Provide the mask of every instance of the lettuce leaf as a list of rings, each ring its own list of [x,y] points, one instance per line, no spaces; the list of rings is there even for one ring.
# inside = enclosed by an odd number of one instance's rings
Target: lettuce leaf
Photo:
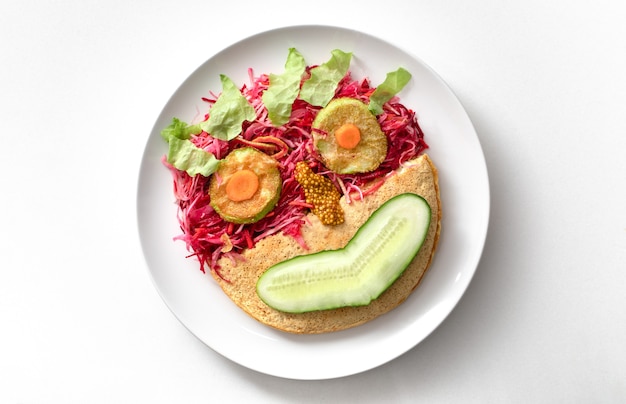
[[[194,134],[198,134],[203,130],[197,125],[190,125],[174,117],[169,125],[161,131],[161,135],[163,139],[169,143],[170,137],[176,137],[180,139],[188,139]]]
[[[339,82],[345,75],[349,68],[352,56],[352,52],[346,52],[336,49],[331,52],[332,56],[327,62],[311,69],[311,77],[303,83],[300,94],[300,98],[313,105],[322,107],[326,106],[334,96]]]
[[[383,104],[390,100],[394,96],[401,91],[410,80],[412,76],[406,69],[399,67],[396,71],[387,73],[385,80],[380,84],[370,96],[369,109],[375,116],[383,112]]]
[[[268,111],[269,118],[274,126],[280,126],[288,122],[291,114],[293,103],[297,97],[300,90],[300,84],[302,76],[305,71],[306,65],[305,61],[301,54],[294,48],[290,48],[285,67],[284,73],[279,75],[273,74],[269,74],[269,86],[262,96],[262,100]]]
[[[244,121],[253,121],[256,117],[255,110],[230,78],[225,75],[220,74],[222,86],[222,92],[212,107],[209,112],[209,119],[199,124],[200,128],[210,134],[212,137],[223,140],[230,140],[239,135],[242,131],[242,125]]]
[[[220,161],[211,153],[199,148],[188,139],[181,139],[173,135],[169,140],[169,149],[167,157],[167,161],[177,169],[185,171],[192,177],[198,174],[208,177],[217,170]]]
[[[161,136],[169,145],[167,156],[167,162],[176,168],[187,172],[191,177],[200,174],[207,177],[217,170],[219,162],[213,154],[202,149],[193,144],[190,139],[192,135],[199,134],[202,130],[199,125],[189,125],[177,118],[173,118],[171,124],[161,131]]]

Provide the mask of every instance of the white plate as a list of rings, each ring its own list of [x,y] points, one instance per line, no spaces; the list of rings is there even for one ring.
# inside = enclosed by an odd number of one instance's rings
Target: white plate
[[[424,339],[447,317],[464,293],[475,271],[483,249],[489,218],[489,185],[484,157],[475,131],[464,109],[447,85],[424,63],[410,54],[386,42],[366,34],[346,29],[320,26],[301,26],[284,28],[258,34],[233,45],[209,59],[187,78],[171,98],[156,121],[146,145],[139,177],[137,203],[139,232],[144,254],[155,286],[166,304],[185,327],[212,349],[239,364],[263,373],[293,379],[326,379],[351,375],[377,367],[405,353]],[[206,107],[200,98],[220,89],[219,73],[226,74],[239,85],[249,82],[247,68],[252,67],[256,73],[282,73],[289,47],[296,47],[303,55],[308,64],[318,64],[328,60],[331,50],[337,48],[354,53],[351,69],[354,78],[369,76],[374,84],[382,82],[386,73],[402,65],[412,73],[413,79],[400,95],[403,103],[415,110],[429,146],[428,152],[439,169],[443,214],[442,233],[438,251],[429,271],[416,291],[397,309],[369,323],[349,330],[322,335],[291,335],[267,327],[248,316],[228,299],[210,276],[201,272],[195,259],[186,259],[185,243],[171,241],[179,233],[170,174],[160,162],[167,146],[160,136],[160,130],[169,124],[173,116],[189,122]]]

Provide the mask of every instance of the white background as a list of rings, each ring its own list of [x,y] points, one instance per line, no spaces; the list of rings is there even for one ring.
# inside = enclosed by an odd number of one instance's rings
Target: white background
[[[217,402],[511,402],[590,402],[613,403],[626,401],[626,13],[619,1],[427,1],[395,2],[365,1],[265,2],[234,0],[221,3],[205,1],[10,1],[0,4],[0,195],[0,403]],[[248,370],[215,353],[189,333],[167,309],[151,282],[137,237],[136,190],[141,155],[153,123],[171,94],[191,72],[216,52],[249,35],[277,27],[301,24],[337,25],[367,32],[400,46],[429,64],[454,90],[473,121],[484,150],[491,186],[491,220],[483,256],[474,278],[458,306],[434,333],[408,353],[374,370],[344,378],[322,381],[286,380]]]

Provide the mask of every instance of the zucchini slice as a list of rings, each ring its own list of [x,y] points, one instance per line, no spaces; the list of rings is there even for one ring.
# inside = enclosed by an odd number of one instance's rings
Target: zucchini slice
[[[367,105],[359,100],[352,98],[345,97],[332,100],[327,106],[319,111],[311,126],[315,129],[312,133],[315,149],[319,152],[326,167],[335,172],[342,174],[371,172],[376,169],[384,160],[388,151],[388,141],[376,118],[369,110]],[[347,149],[340,146],[335,137],[336,131],[347,124],[355,125],[359,129],[361,136],[360,140],[354,148]]]
[[[263,302],[276,310],[292,313],[298,313],[350,306],[360,306],[367,305],[379,296],[398,279],[419,251],[426,237],[430,225],[431,211],[429,204],[420,196],[410,193],[405,193],[392,198],[375,211],[344,248],[299,256],[279,263],[269,268],[257,281],[257,293]]]
[[[212,176],[209,188],[210,204],[217,213],[226,221],[241,224],[257,222],[268,214],[274,207],[279,199],[282,187],[282,181],[276,160],[252,147],[243,147],[232,151],[221,161],[218,169]],[[258,188],[252,196],[244,200],[236,201],[229,198],[226,189],[229,181],[234,174],[243,170],[252,171],[258,178]]]

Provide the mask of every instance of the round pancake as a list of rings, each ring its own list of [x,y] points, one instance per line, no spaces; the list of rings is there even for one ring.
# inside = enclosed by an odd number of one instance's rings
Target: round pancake
[[[293,237],[279,233],[259,241],[256,246],[243,252],[243,259],[235,264],[225,257],[220,260],[222,279],[212,271],[213,276],[231,300],[252,317],[264,324],[289,333],[306,334],[316,334],[337,331],[357,326],[372,320],[400,305],[417,287],[430,265],[436,249],[441,229],[441,211],[437,170],[428,155],[424,154],[400,167],[375,193],[365,197],[362,201],[354,200],[348,204],[343,196],[340,202],[345,213],[345,220],[343,224],[332,226],[323,225],[314,214],[308,214],[309,224],[303,226],[302,232],[308,251],[301,247]],[[391,198],[402,193],[415,193],[425,198],[431,208],[431,222],[427,236],[419,252],[401,276],[378,298],[366,306],[350,307],[294,314],[277,311],[263,303],[256,293],[256,281],[272,265],[295,256],[344,247],[360,227],[378,207]]]

